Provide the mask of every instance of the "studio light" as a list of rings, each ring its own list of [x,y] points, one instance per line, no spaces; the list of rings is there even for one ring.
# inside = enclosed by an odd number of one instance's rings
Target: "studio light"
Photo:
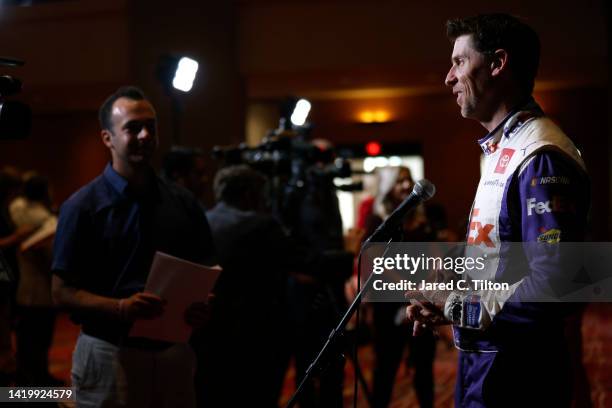
[[[181,122],[185,104],[189,102],[189,98],[184,95],[192,90],[198,69],[199,63],[191,58],[183,56],[166,54],[161,56],[156,67],[156,75],[162,86],[171,104],[172,124],[173,130],[172,134],[173,144],[180,145]]]
[[[292,114],[290,118],[291,122],[294,126],[303,126],[308,116],[309,112],[311,108],[311,104],[308,100],[304,99],[300,99],[296,104]]]
[[[156,69],[156,74],[158,79],[165,89],[167,94],[171,95],[176,93],[176,90],[186,93],[192,89],[199,67],[199,63],[195,60],[186,56],[174,55],[162,55],[159,59]]]
[[[184,92],[188,92],[192,89],[193,85],[199,65],[197,61],[187,57],[182,57],[179,61],[172,82],[174,88]]]

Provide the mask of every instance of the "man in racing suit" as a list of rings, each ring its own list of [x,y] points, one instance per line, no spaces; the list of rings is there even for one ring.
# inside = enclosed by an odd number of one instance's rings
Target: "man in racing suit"
[[[448,21],[447,34],[454,43],[451,68],[445,81],[456,96],[463,117],[478,120],[490,133],[478,141],[484,153],[482,173],[470,217],[467,245],[486,255],[488,267],[478,276],[491,281],[509,283],[510,290],[457,291],[448,293],[445,300],[417,302],[408,307],[407,316],[415,322],[415,333],[436,324],[452,323],[456,345],[460,350],[455,398],[457,407],[569,406],[571,399],[570,363],[564,336],[564,318],[577,307],[567,304],[534,302],[571,278],[564,267],[564,255],[557,244],[562,241],[574,242],[584,240],[589,199],[588,177],[579,152],[566,135],[546,116],[531,97],[539,56],[539,41],[536,33],[522,22],[508,15],[496,14]],[[511,242],[523,242],[522,258],[504,256]],[[547,253],[537,250],[533,243],[546,243]]]

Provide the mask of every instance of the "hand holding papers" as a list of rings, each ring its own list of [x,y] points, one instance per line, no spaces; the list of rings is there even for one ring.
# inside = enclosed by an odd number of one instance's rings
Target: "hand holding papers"
[[[205,302],[215,283],[221,271],[220,267],[208,267],[197,264],[159,252],[156,252],[150,272],[144,291],[157,294],[167,301],[164,313],[160,317],[149,320],[136,320],[130,332],[130,337],[141,337],[177,343],[183,343],[188,341],[192,329],[185,321],[185,312],[190,305],[197,302]]]

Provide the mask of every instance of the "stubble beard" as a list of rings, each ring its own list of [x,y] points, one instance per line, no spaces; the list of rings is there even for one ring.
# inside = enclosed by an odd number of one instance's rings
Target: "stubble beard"
[[[473,97],[468,100],[464,99],[464,103],[461,106],[461,113],[462,117],[467,118],[474,118],[475,113],[476,111],[477,101]]]

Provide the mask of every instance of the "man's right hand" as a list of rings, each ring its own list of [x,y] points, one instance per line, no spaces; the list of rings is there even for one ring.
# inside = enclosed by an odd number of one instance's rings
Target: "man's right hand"
[[[451,324],[451,322],[444,316],[444,302],[432,302],[425,297],[421,291],[408,291],[405,296],[410,300],[410,304],[406,309],[406,316],[409,321],[413,323],[413,335],[418,336],[428,329],[435,331],[435,327],[440,325]]]
[[[139,292],[127,298],[121,299],[119,307],[122,320],[131,322],[140,319],[153,319],[163,314],[166,301],[152,293]]]

